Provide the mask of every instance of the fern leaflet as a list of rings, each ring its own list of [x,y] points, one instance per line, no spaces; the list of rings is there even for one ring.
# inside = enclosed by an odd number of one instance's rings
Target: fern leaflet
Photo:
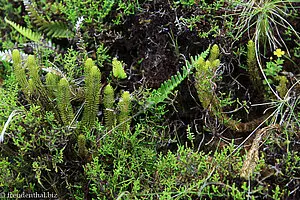
[[[72,31],[69,30],[66,24],[60,21],[49,21],[45,19],[44,18],[41,14],[39,14],[35,8],[36,7],[36,3],[34,1],[24,0],[24,2],[25,8],[29,15],[33,20],[34,23],[38,26],[40,31],[44,31],[49,37],[61,38],[65,38],[70,37],[74,35]]]
[[[210,46],[208,49],[199,55],[195,56],[196,57],[191,57],[191,62],[190,62],[186,60],[186,64],[183,68],[181,73],[178,71],[176,75],[171,76],[171,78],[162,83],[160,87],[157,89],[152,91],[152,94],[147,98],[146,103],[146,108],[150,108],[155,105],[164,101],[173,90],[190,74],[191,74],[196,62],[202,57],[202,58],[206,58],[208,55],[210,50]]]
[[[6,23],[8,23],[10,25],[21,34],[31,40],[35,42],[40,42],[42,38],[42,35],[38,33],[34,32],[31,30],[21,26],[12,21],[11,21],[6,18],[5,19]]]

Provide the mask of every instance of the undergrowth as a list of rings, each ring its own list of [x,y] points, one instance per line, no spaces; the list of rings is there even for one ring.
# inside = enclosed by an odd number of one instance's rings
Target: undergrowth
[[[0,63],[0,177],[1,195],[26,194],[49,192],[59,199],[296,199],[299,194],[299,126],[299,55],[298,17],[299,5],[293,1],[238,1],[198,1],[190,0],[168,1],[86,1],[68,0],[58,1],[6,1],[0,9],[4,16],[0,21],[1,40]],[[151,88],[147,87],[149,75],[159,79],[158,87]],[[156,68],[165,70],[160,73]]]

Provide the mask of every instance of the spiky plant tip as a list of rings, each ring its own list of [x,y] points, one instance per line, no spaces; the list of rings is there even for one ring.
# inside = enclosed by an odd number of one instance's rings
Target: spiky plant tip
[[[84,128],[90,129],[94,126],[98,109],[98,107],[100,100],[100,95],[101,79],[101,75],[100,71],[97,66],[92,66],[89,72],[86,77],[85,84],[86,82],[85,89],[85,93],[86,101],[84,107],[84,111],[82,121],[80,124],[80,128],[81,130]]]
[[[124,101],[130,101],[131,97],[130,98],[130,93],[128,91],[124,91],[122,95],[123,102]]]
[[[93,66],[92,68],[91,66],[90,73],[91,77],[96,77],[98,81],[100,79],[101,75],[101,73],[98,67],[97,66]]]
[[[94,61],[90,58],[89,58],[85,61],[84,66],[85,73],[88,73],[90,69],[94,66],[95,66]]]
[[[286,95],[288,91],[287,85],[288,81],[289,80],[285,77],[287,76],[279,76],[278,75],[277,80],[279,80],[279,83],[277,87],[276,88],[277,92],[278,91],[280,97],[284,99],[284,98]]]
[[[20,65],[22,64],[20,52],[16,49],[12,52],[13,67],[14,73],[16,77],[18,84],[25,93],[27,92],[25,91],[28,85],[27,78],[26,79],[25,69]]]
[[[114,90],[113,91],[113,87],[109,84],[111,83],[107,84],[104,90],[104,94],[112,94]]]
[[[249,40],[247,46],[247,60],[248,68],[250,68],[254,66],[255,64],[256,66],[256,60],[255,47],[255,43],[251,40]]]
[[[118,58],[113,58],[112,64],[113,68],[113,76],[120,79],[124,79],[128,77],[127,76],[125,72],[123,67],[123,63],[120,61],[116,59]]]
[[[217,60],[213,60],[211,63],[212,68],[215,69],[219,66],[220,66],[221,63],[219,59],[215,59]]]
[[[29,55],[27,59],[27,60],[26,64],[30,71],[30,68],[33,68],[31,69],[35,68],[36,70],[37,66],[35,59],[35,56],[33,55]]]
[[[80,157],[85,158],[86,158],[86,157],[88,153],[88,151],[86,147],[86,139],[85,135],[81,134],[79,135],[78,136],[77,142],[78,144],[78,153]]]
[[[115,122],[114,105],[114,91],[111,85],[109,83],[104,89],[103,103],[105,108],[104,112],[105,118],[105,122],[108,129],[111,129],[114,125],[115,127]]]
[[[123,132],[128,130],[128,128],[130,124],[130,119],[129,115],[131,110],[131,100],[130,93],[128,91],[124,91],[118,104],[119,110],[120,108],[120,113],[118,117],[119,129],[119,130]]]
[[[217,44],[214,44],[211,49],[209,59],[207,59],[211,62],[212,62],[218,58],[220,53],[220,52],[219,48]]]
[[[205,61],[203,57],[199,57],[199,59],[197,59],[194,63],[195,67],[198,72],[199,69],[200,71],[202,67],[203,68],[205,65]]]
[[[56,85],[58,76],[50,72],[49,71],[46,75],[46,86],[49,87],[53,88],[54,89],[53,87],[57,86]]]
[[[57,97],[57,102],[60,115],[61,118],[64,125],[69,125],[73,119],[74,117],[74,116],[71,103],[70,100],[70,94],[69,83],[67,79],[66,78],[62,78],[59,82],[58,84]]]
[[[29,70],[29,74],[37,88],[42,88],[42,83],[40,79],[39,72],[39,68],[37,64],[34,56],[33,55],[29,55],[27,59],[27,60],[26,64]]]
[[[21,64],[21,58],[19,50],[15,49],[14,49],[12,53],[12,58],[13,62],[15,65],[20,64]]]
[[[124,91],[119,102],[119,106],[121,114],[123,113],[126,114],[124,113],[129,114],[130,112],[131,107],[130,103],[131,105],[131,100],[130,93],[128,91]]]
[[[86,139],[85,135],[81,134],[79,135],[78,136],[78,144],[81,144],[79,146],[81,147],[86,145]]]

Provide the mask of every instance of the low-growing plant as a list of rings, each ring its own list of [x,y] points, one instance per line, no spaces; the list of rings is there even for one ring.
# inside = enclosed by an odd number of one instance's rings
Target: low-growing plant
[[[255,129],[257,125],[259,125],[263,121],[265,117],[263,115],[262,119],[257,119],[253,121],[245,123],[242,123],[227,116],[223,111],[224,106],[232,104],[232,100],[221,99],[217,96],[214,81],[220,79],[217,70],[220,65],[220,60],[218,59],[219,53],[219,47],[216,45],[214,45],[211,50],[209,58],[206,61],[201,57],[193,62],[195,66],[196,72],[194,76],[196,81],[195,84],[196,90],[197,88],[198,97],[204,109],[208,110],[209,114],[222,122],[226,126],[235,131],[240,132],[251,131]]]
[[[299,39],[299,36],[297,32],[290,23],[286,20],[286,16],[288,16],[288,9],[294,9],[292,3],[299,2],[296,0],[290,0],[286,1],[278,0],[258,1],[252,0],[247,2],[240,2],[242,1],[232,2],[236,5],[238,5],[243,8],[239,12],[238,10],[239,19],[236,26],[238,30],[237,38],[246,32],[250,32],[251,27],[254,27],[255,30],[254,35],[254,42],[256,47],[256,51],[260,51],[260,45],[263,44],[265,52],[267,49],[274,50],[283,46],[288,50],[279,30],[279,28],[289,28]],[[259,53],[256,54],[259,55]]]

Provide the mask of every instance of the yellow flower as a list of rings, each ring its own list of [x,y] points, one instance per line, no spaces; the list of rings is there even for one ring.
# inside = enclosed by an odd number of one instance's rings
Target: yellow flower
[[[274,55],[275,55],[280,58],[280,56],[281,58],[283,54],[284,56],[285,52],[285,51],[280,50],[282,49],[276,49],[276,51],[274,51]]]

